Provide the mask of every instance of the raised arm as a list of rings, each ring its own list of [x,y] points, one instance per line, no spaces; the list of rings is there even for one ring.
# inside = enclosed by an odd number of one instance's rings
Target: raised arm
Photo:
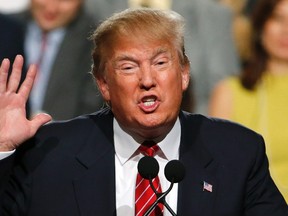
[[[8,77],[8,73],[10,65],[9,59],[3,59],[0,69],[0,151],[10,151],[15,149],[22,143],[33,136],[42,124],[43,125],[51,120],[51,116],[43,113],[37,115],[30,120],[26,118],[26,111],[25,106],[27,101],[35,79],[36,73],[36,66],[32,65],[30,66],[25,79],[23,83],[19,86],[24,59],[21,55],[17,55],[15,59],[10,77]]]

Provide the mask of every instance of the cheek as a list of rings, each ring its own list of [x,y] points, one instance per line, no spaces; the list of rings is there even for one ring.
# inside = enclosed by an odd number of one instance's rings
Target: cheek
[[[33,14],[34,15],[36,20],[42,17],[43,12],[45,12],[45,5],[40,1],[36,1],[32,4],[31,5],[31,10]]]
[[[262,43],[264,48],[269,55],[272,55],[276,53],[279,48],[279,44],[278,46],[277,41],[273,35],[267,34],[268,35],[264,35],[266,36],[262,38]]]
[[[264,29],[262,36],[262,41],[264,46],[270,46],[270,44],[274,42],[277,38],[279,35],[280,30],[278,26],[279,25],[273,24],[267,24],[265,28]]]
[[[78,12],[80,8],[80,3],[73,3],[73,4],[69,2],[66,3],[65,0],[59,7],[59,14],[61,14],[61,19],[66,22],[68,22],[73,19]]]
[[[63,12],[59,15],[58,19],[59,23],[63,24],[61,25],[66,25],[68,23],[74,18],[75,14],[73,13],[70,12],[72,11],[66,11],[68,12]]]
[[[161,77],[161,80],[158,80],[158,84],[162,87],[160,87],[163,94],[164,95],[166,95],[166,97],[170,97],[176,98],[174,97],[179,97],[182,95],[184,86],[183,79],[182,75],[180,73],[176,73],[172,76],[171,74],[167,74],[167,75]]]
[[[123,100],[127,98],[131,98],[131,94],[132,96],[136,91],[135,87],[139,84],[136,81],[130,78],[124,77],[119,76],[118,78],[116,74],[115,79],[110,79],[107,84],[107,88],[109,89],[109,93],[111,100],[116,100],[118,101],[121,97],[121,100]]]
[[[31,0],[31,6],[33,10],[36,6],[37,7],[45,5],[45,0]]]

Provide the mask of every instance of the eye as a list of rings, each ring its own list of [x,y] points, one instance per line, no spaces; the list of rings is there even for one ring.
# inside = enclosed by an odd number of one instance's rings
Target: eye
[[[136,73],[136,72],[138,69],[139,68],[137,64],[133,63],[129,63],[125,62],[125,63],[118,64],[120,65],[116,67],[116,70],[120,71],[122,73],[128,74],[135,73]]]
[[[163,65],[167,63],[166,61],[159,61],[158,60],[157,65]]]
[[[158,69],[166,69],[164,68],[168,67],[169,63],[169,59],[167,58],[160,58],[156,60],[154,64],[154,66]]]
[[[286,19],[285,18],[281,13],[277,12],[276,12],[272,14],[271,19],[273,21],[278,22],[282,22]]]

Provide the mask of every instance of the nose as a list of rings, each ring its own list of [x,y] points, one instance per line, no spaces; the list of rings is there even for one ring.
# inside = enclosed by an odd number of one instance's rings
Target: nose
[[[149,89],[155,86],[156,82],[155,75],[156,77],[156,75],[155,71],[152,70],[151,65],[146,65],[141,68],[141,72],[139,74],[139,79],[140,87],[144,89]]]

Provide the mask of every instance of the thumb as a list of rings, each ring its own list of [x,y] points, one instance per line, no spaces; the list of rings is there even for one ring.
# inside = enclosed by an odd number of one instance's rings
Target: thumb
[[[50,122],[52,119],[52,118],[49,114],[41,113],[36,115],[32,118],[31,123],[31,135],[33,136],[37,131],[40,127],[46,123]]]

